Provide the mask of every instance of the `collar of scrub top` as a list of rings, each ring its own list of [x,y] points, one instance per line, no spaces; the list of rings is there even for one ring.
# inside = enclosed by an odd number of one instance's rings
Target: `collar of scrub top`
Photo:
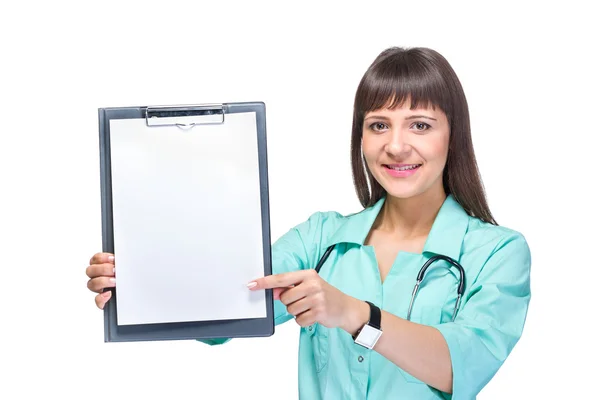
[[[458,261],[470,217],[452,195],[448,195],[436,217],[423,249],[423,255],[429,258],[434,255],[444,255]],[[363,245],[369,232],[385,201],[384,196],[372,206],[352,215],[346,217],[332,236],[324,242],[323,248],[325,249],[332,245],[340,243],[351,243]]]

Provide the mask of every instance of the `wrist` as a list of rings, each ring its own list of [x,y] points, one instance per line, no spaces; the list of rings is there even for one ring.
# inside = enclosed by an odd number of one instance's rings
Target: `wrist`
[[[370,313],[370,306],[365,302],[350,296],[349,296],[343,322],[339,327],[351,335],[355,335],[358,331],[361,328],[369,321]]]

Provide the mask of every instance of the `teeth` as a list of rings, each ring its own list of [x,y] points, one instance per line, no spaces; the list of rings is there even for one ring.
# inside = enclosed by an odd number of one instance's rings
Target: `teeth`
[[[405,166],[401,167],[389,166],[389,168],[394,170],[401,171],[416,169],[420,165],[412,165],[410,166]]]

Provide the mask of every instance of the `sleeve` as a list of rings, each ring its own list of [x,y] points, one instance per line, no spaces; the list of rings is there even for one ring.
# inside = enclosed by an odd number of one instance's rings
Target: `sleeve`
[[[317,253],[323,230],[323,224],[329,213],[316,212],[310,216],[307,220],[295,226],[273,243],[271,248],[272,254],[272,274],[277,274],[310,268],[310,262]],[[279,300],[274,300],[274,321],[275,325],[283,324],[294,317],[288,313],[285,305]],[[220,345],[229,342],[232,338],[217,338],[215,339],[198,339],[198,341],[211,345]]]
[[[530,272],[531,258],[529,246],[521,234],[517,233],[501,241],[486,262],[474,283],[465,294],[465,302],[454,322],[446,323],[435,326],[444,336],[450,352],[453,376],[453,394],[446,397],[454,400],[473,399],[498,371],[520,338],[523,330],[530,300]]]

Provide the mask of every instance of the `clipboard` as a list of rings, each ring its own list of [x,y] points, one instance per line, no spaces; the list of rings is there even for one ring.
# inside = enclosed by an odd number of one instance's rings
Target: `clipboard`
[[[102,233],[103,252],[115,253],[117,285],[104,309],[104,342],[119,342],[171,340],[185,340],[271,336],[274,332],[273,303],[272,290],[250,292],[244,285],[251,279],[272,274],[265,106],[263,101],[215,104],[99,108]],[[129,279],[129,287],[142,287],[143,283],[131,285],[133,279],[144,280],[158,269],[163,275],[179,281],[179,286],[161,280],[159,285],[147,283],[149,287],[162,294],[163,300],[137,314],[127,308],[127,293],[123,285],[120,301],[119,285]],[[180,257],[198,247],[197,253],[208,260],[188,262]],[[180,293],[188,293],[192,306],[171,305]],[[184,309],[189,313],[179,319],[166,320],[169,303],[176,315]],[[210,272],[218,282],[193,281]],[[210,317],[219,306],[223,315]],[[150,263],[138,262],[144,257],[151,257]],[[222,298],[228,290],[232,292],[224,303]],[[240,309],[246,309],[247,315],[236,315]],[[139,298],[153,298],[142,292]],[[144,278],[138,271],[142,263]],[[167,296],[160,290],[171,290]],[[167,222],[169,226],[156,226]]]

